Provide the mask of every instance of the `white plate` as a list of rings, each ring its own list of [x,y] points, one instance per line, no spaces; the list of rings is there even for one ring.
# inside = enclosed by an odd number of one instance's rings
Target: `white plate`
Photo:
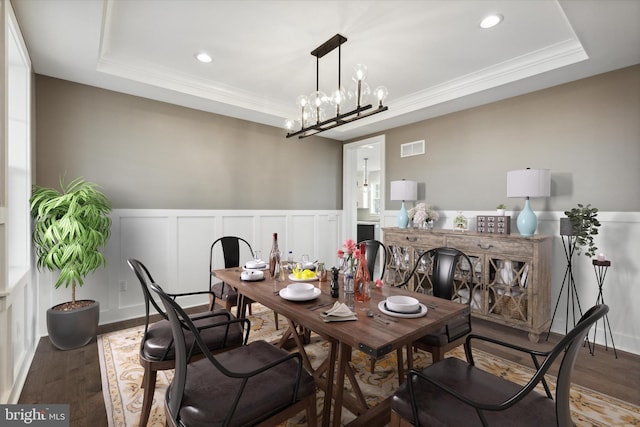
[[[248,271],[253,271],[251,270],[258,271],[262,271],[267,270],[269,269],[269,265],[267,263],[264,267],[260,268],[250,268],[246,266],[246,263],[243,267],[243,270]]]
[[[297,278],[292,274],[291,274],[288,276],[289,280],[296,282],[310,282],[318,280],[318,277],[316,276],[312,278],[305,279],[301,278]]]
[[[290,295],[287,288],[284,288],[279,291],[279,295],[283,298],[287,300],[294,301],[306,301],[311,300],[316,298],[321,294],[321,290],[318,288],[314,288],[313,293],[313,295],[307,296],[296,296]]]
[[[402,313],[390,311],[386,309],[385,304],[386,300],[384,300],[379,302],[378,309],[383,313],[390,316],[404,318],[414,318],[421,317],[427,314],[427,307],[423,304],[419,302],[420,311],[416,313]]]

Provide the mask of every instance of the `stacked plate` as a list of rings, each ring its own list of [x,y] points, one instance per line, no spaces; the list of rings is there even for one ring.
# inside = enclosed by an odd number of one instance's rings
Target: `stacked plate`
[[[378,306],[380,311],[388,315],[398,317],[411,318],[420,317],[426,315],[427,311],[427,307],[423,304],[422,304],[415,298],[407,296],[390,296],[385,300],[380,302]]]
[[[305,301],[310,300],[316,298],[321,294],[321,290],[309,283],[302,282],[298,282],[288,285],[287,287],[280,290],[279,293],[282,298],[293,301]]]

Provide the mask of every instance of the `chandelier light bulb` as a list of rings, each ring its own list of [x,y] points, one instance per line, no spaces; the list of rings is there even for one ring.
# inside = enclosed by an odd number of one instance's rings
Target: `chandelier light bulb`
[[[308,97],[304,95],[301,95],[296,98],[296,104],[303,109],[309,105],[309,99]]]
[[[357,64],[354,68],[354,75],[353,77],[354,81],[362,81],[366,79],[368,69],[366,65],[362,64]]]
[[[284,123],[284,128],[288,131],[290,132],[291,131],[295,128],[295,120],[293,119],[286,119]]]
[[[388,94],[388,89],[383,86],[379,86],[375,88],[374,93],[375,96],[379,103],[379,107],[383,105],[383,101],[387,98]]]
[[[310,105],[311,103],[312,107],[317,108],[321,107],[326,101],[328,99],[325,93],[321,91],[314,91],[309,97]]]

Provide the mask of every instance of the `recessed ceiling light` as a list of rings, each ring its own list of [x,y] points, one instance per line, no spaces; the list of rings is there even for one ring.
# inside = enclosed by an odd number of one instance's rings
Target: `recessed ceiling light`
[[[493,14],[486,16],[480,23],[480,27],[484,29],[488,29],[493,27],[497,25],[503,20],[503,16],[499,14]]]
[[[212,57],[208,54],[204,52],[200,52],[199,54],[198,52],[195,56],[197,60],[204,63],[208,63],[212,62]]]

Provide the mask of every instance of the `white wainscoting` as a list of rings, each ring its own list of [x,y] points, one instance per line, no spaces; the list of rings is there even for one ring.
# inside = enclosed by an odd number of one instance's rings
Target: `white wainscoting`
[[[207,289],[209,281],[208,275],[210,246],[217,237],[228,235],[240,236],[250,242],[254,250],[262,250],[263,257],[267,257],[271,247],[273,233],[278,232],[279,247],[283,254],[292,249],[295,257],[308,253],[312,259],[324,261],[330,266],[336,262],[336,250],[340,244],[342,211],[206,210],[167,210],[117,209],[112,212],[112,232],[105,254],[107,258],[107,267],[99,270],[87,278],[83,287],[77,290],[77,299],[94,299],[100,302],[101,310],[100,323],[104,324],[144,315],[144,302],[139,283],[125,261],[130,258],[137,258],[148,267],[155,280],[169,292],[187,292]],[[47,308],[70,299],[70,290],[53,290],[54,275],[42,271],[39,275],[41,293],[40,312],[45,313]],[[208,302],[201,297],[181,300],[184,305],[196,305]],[[39,334],[46,335],[45,318],[41,315],[39,325]],[[214,266],[220,268],[224,266],[221,255],[214,258]],[[249,260],[248,252],[241,255]]]
[[[281,252],[293,250],[296,257],[306,252],[314,259],[324,260],[329,267],[336,262],[335,252],[342,239],[342,211],[265,211],[135,210],[123,209],[113,211],[112,235],[106,251],[108,266],[87,278],[85,286],[78,290],[78,298],[97,299],[101,305],[101,323],[109,323],[143,315],[143,298],[137,280],[126,264],[127,258],[136,257],[149,267],[156,280],[171,292],[205,289],[208,283],[209,246],[218,236],[237,235],[246,239],[266,256],[271,246],[272,232],[278,232]],[[615,344],[617,349],[640,354],[640,315],[638,291],[640,284],[640,212],[600,212],[598,217],[602,224],[596,243],[600,249],[612,262],[605,281],[604,297],[611,310],[609,316]],[[562,212],[543,212],[538,215],[539,222],[538,233],[555,235],[552,274],[552,310],[558,298],[566,266],[559,230],[559,219],[564,216]],[[583,310],[595,303],[597,296],[597,285],[591,261],[582,255],[574,258],[574,275]],[[70,299],[70,290],[53,290],[53,274],[40,272],[38,288],[40,296],[39,335],[47,335],[44,314],[51,305]],[[561,299],[552,328],[554,332],[565,333],[565,301]],[[450,228],[457,211],[443,211],[435,228]],[[385,211],[381,221],[382,227],[397,227],[396,211]],[[475,228],[475,215],[491,213],[486,211],[466,211],[462,213],[469,218],[471,229]],[[604,344],[604,329],[601,321],[598,325],[597,342]],[[185,305],[198,304],[203,301],[193,299]],[[216,265],[220,267],[222,260],[216,260]]]
[[[598,216],[601,226],[595,240],[599,253],[603,253],[613,263],[607,272],[603,289],[605,303],[611,308],[608,316],[616,349],[640,355],[640,212],[599,212]],[[565,216],[563,212],[539,212],[538,217],[538,234],[555,235],[553,249],[552,282],[552,314],[560,293],[567,264],[559,231],[559,219]],[[583,255],[573,256],[573,273],[581,306],[584,311],[595,304],[599,292],[592,261]],[[564,334],[566,329],[566,287],[562,294],[552,326],[552,331]],[[441,217],[434,228],[451,228],[458,211],[439,211]],[[397,227],[397,211],[385,211],[381,221],[382,227]],[[466,211],[462,213],[469,219],[470,229],[475,230],[475,216],[480,215],[494,214],[486,211]],[[597,323],[596,342],[605,345],[604,322]],[[517,233],[515,221],[517,213],[507,212],[512,218],[511,228]],[[596,352],[596,357],[606,357],[604,352]],[[607,334],[609,347],[612,342]],[[569,329],[574,325],[571,319]],[[589,336],[593,338],[593,329]]]

